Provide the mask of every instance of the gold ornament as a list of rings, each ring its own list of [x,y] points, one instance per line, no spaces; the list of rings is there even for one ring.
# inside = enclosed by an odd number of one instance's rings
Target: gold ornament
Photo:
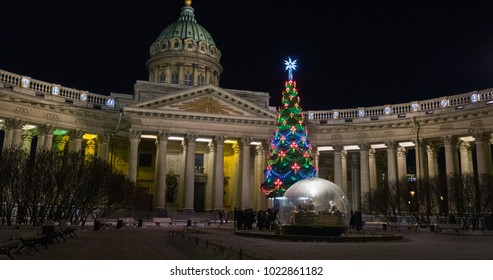
[[[192,3],[192,0],[185,0],[185,6],[190,7]]]

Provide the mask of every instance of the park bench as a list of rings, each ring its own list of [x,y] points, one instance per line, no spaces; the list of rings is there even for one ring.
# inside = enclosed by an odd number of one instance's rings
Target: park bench
[[[23,225],[19,225],[18,228],[18,232],[21,243],[22,241],[22,246],[15,251],[17,252],[21,251],[25,247],[32,250],[36,252],[39,252],[37,248],[36,247],[37,244],[41,244],[48,248],[46,240],[46,235],[42,233],[42,228],[40,227],[31,226]]]
[[[390,230],[391,229],[399,231],[402,229],[413,230],[417,230],[417,224],[413,223],[403,223],[391,222],[393,223],[389,223]]]
[[[21,243],[16,230],[15,228],[0,228],[0,254],[5,255],[10,259],[14,260],[13,256],[13,253]]]
[[[172,218],[166,217],[155,217],[154,216],[153,221],[158,227],[161,227],[162,224],[168,224],[169,227],[173,227],[173,223],[171,219]]]
[[[138,225],[137,221],[136,223],[133,217],[124,217],[122,218],[118,218],[123,221],[123,225],[127,227],[134,227]]]
[[[68,237],[72,238],[77,236],[76,234],[77,226],[72,225],[66,220],[59,220],[59,229],[61,232],[63,239],[68,236]]]
[[[462,225],[458,224],[440,224],[436,225],[436,231],[438,232],[442,232],[446,230],[452,230],[457,232],[457,235],[460,235],[460,230],[462,230]]]

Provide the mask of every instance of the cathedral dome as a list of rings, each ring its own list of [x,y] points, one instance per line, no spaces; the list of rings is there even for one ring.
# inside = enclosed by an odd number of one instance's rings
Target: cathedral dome
[[[221,54],[210,34],[205,28],[198,24],[195,18],[194,10],[191,6],[191,0],[186,0],[185,5],[181,10],[179,19],[165,28],[160,34],[154,43],[150,46],[150,58],[147,63],[147,67],[149,71],[149,81],[191,86],[209,84],[219,85],[219,78],[222,71],[222,67],[219,62]]]
[[[210,45],[215,45],[211,35],[204,27],[197,23],[194,14],[194,8],[186,6],[182,8],[182,11],[180,17],[177,22],[174,23],[165,28],[158,37],[156,41],[167,40],[174,38],[182,39],[183,40],[189,38],[196,42],[203,41]]]

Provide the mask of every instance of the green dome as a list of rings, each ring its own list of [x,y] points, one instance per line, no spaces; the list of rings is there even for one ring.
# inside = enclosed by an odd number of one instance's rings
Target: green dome
[[[212,37],[206,29],[199,24],[197,22],[194,15],[194,8],[186,6],[182,8],[180,17],[177,22],[174,23],[165,28],[158,37],[156,41],[169,40],[173,38],[186,39],[190,38],[197,42],[204,41],[210,45],[215,45]]]

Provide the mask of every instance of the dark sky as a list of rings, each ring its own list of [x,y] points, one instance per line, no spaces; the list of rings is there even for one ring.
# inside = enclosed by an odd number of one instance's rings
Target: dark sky
[[[298,60],[299,70],[294,73],[304,110],[337,109],[400,103],[456,94],[493,87],[493,1],[359,1],[245,0],[193,0],[197,22],[209,31],[222,53],[221,62],[224,68],[221,80],[221,87],[271,92],[271,106],[279,105],[287,74],[284,70],[283,60],[289,56]],[[31,1],[0,1],[0,69],[101,94],[113,92],[132,93],[135,80],[147,80],[146,62],[149,57],[149,47],[164,28],[178,19],[183,0],[139,0]]]

